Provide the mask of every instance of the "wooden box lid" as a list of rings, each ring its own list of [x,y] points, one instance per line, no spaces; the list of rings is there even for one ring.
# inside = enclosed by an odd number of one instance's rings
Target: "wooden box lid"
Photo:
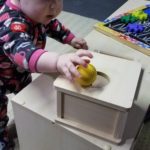
[[[103,86],[100,85],[100,79],[98,76],[95,82],[92,86],[85,88],[82,87],[75,83],[71,82],[64,77],[63,76],[59,76],[54,82],[54,86],[56,87],[58,91],[61,91],[65,93],[84,98],[84,99],[97,103],[109,106],[117,107],[119,109],[123,109],[125,110],[131,108],[133,102],[141,71],[141,66],[142,65],[137,62],[120,58],[102,54],[97,53],[93,52],[94,57],[91,61],[91,62],[96,68],[97,72],[102,72],[107,75],[109,79],[109,83],[107,85]]]

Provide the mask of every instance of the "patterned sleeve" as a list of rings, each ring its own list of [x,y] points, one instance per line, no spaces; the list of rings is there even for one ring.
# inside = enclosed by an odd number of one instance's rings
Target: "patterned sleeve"
[[[3,51],[13,63],[20,67],[21,67],[31,72],[37,72],[36,68],[36,64],[40,56],[45,52],[46,52],[45,50],[37,48],[33,43],[32,38],[30,37],[34,36],[31,34],[32,29],[29,23],[25,22],[23,19],[15,19],[9,18],[4,22],[0,32],[0,39],[3,44],[3,48],[2,46]]]
[[[7,0],[0,0],[0,8],[3,6],[6,1]]]
[[[53,38],[63,43],[69,44],[74,37],[75,37],[73,33],[71,33],[71,31],[63,26],[57,19],[54,19],[50,21],[50,22],[46,27],[47,34],[48,36]]]

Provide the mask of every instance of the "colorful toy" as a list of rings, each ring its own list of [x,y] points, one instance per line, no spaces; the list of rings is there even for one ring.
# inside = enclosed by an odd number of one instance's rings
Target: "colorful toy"
[[[149,56],[150,56],[150,5],[146,5],[136,9],[119,15],[113,18],[105,20],[104,22],[100,22],[95,25],[96,30],[97,30],[108,36],[112,37],[112,38],[117,40]]]

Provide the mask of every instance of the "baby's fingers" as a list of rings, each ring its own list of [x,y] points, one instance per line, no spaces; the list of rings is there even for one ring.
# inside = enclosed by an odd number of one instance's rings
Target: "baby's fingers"
[[[66,77],[68,79],[71,81],[73,81],[74,77],[80,77],[80,73],[78,72],[76,68],[72,63],[68,63],[67,65],[62,68],[62,71],[63,73]]]
[[[72,76],[75,77],[79,77],[80,75],[80,74],[77,70],[75,66],[72,62],[71,62],[67,64],[68,69]]]
[[[72,76],[72,78],[76,77],[80,77],[80,73],[77,71],[76,67],[71,67],[70,70],[69,70]]]
[[[79,57],[86,56],[90,58],[94,57],[93,56],[91,52],[87,50],[78,50],[76,53]]]
[[[70,81],[73,80],[73,79],[68,67],[66,65],[65,68],[64,66],[62,70],[63,74],[67,77],[66,78],[70,80]]]
[[[73,46],[77,49],[78,49],[82,48],[80,44],[77,43]]]
[[[82,47],[82,49],[88,50],[88,48],[87,44],[83,44]]]
[[[82,49],[86,49],[87,51],[88,47],[87,44],[85,40],[81,39],[79,42],[80,46]]]
[[[77,55],[76,54],[71,57],[71,61],[75,66],[78,65],[82,65],[86,67],[87,65],[87,61],[86,61]],[[86,58],[86,60],[87,60],[87,59]]]

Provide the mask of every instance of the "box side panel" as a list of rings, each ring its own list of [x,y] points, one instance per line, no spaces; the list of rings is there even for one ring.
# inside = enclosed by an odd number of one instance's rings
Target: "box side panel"
[[[20,149],[23,150],[85,150],[89,149],[96,150],[102,150],[102,148],[97,146],[73,133],[69,131],[63,127],[56,124],[39,115],[28,109],[24,108],[24,107],[13,102],[13,107],[15,119],[19,141]]]
[[[65,119],[76,122],[83,125],[88,126],[91,128],[97,129],[104,132],[109,134],[113,134],[113,133],[115,126],[116,119],[118,111],[114,109],[103,106],[83,99],[72,96],[65,94],[64,97],[64,119]]]

